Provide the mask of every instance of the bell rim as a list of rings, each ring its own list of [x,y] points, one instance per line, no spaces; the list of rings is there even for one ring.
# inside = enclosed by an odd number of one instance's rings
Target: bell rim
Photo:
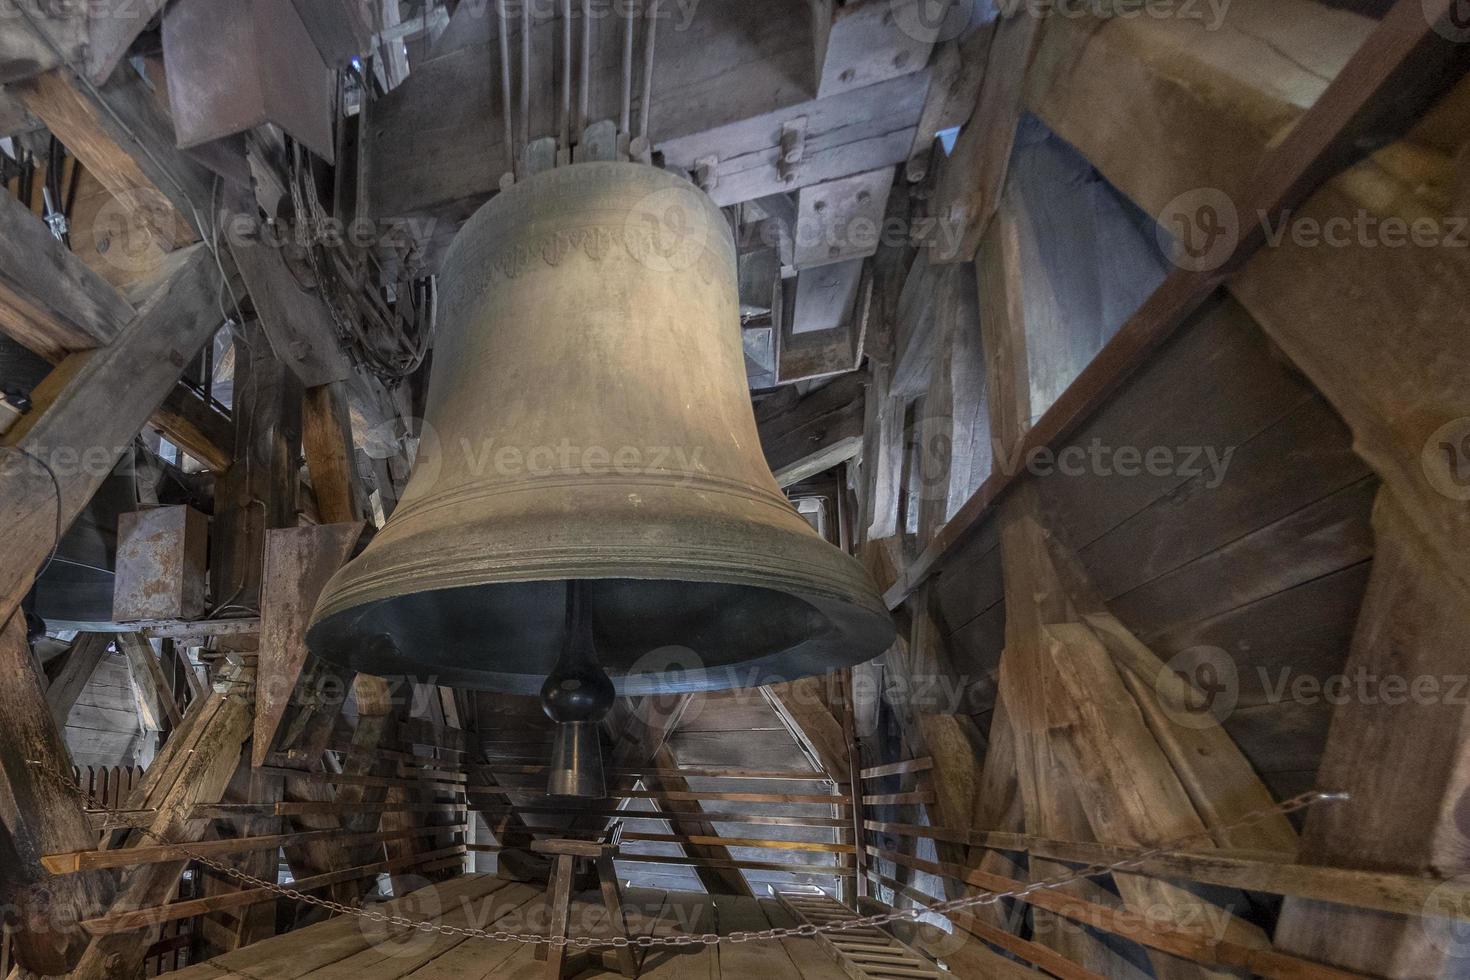
[[[774,587],[769,580],[753,587],[800,600],[814,607],[828,623],[830,628],[791,647],[762,656],[680,673],[683,682],[671,686],[666,675],[649,672],[611,674],[618,696],[660,693],[695,693],[778,683],[820,674],[870,660],[888,650],[898,633],[889,611],[883,605],[861,602],[861,592],[835,595]],[[362,658],[336,657],[328,647],[360,644],[363,638],[379,635],[370,629],[354,634],[348,618],[362,619],[384,605],[409,594],[400,593],[352,605],[333,613],[312,616],[306,637],[307,647],[326,662],[349,669],[389,676],[432,676],[440,683],[477,690],[526,695],[538,695],[545,673],[463,669],[441,662],[426,664],[405,652],[393,655],[404,667],[425,666],[432,670],[367,670]],[[620,565],[618,575],[578,575],[580,581],[659,581],[750,586],[754,583],[730,581],[707,576],[696,581],[688,577],[642,577],[631,575]],[[422,590],[418,592],[451,591],[535,583],[566,582],[569,576],[553,578],[524,579]],[[732,682],[742,677],[759,676],[754,684]]]

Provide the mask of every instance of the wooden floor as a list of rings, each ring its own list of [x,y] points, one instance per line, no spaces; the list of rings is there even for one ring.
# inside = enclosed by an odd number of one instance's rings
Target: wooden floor
[[[547,965],[535,959],[533,945],[489,942],[422,933],[388,932],[359,918],[342,916],[249,946],[165,976],[179,980],[246,978],[253,980],[397,980],[447,980],[451,978],[541,978]],[[651,951],[639,975],[646,980],[672,980],[756,977],[762,980],[849,980],[813,939],[797,939]],[[393,910],[415,919],[436,918],[439,922],[543,934],[547,931],[544,894],[541,888],[473,874],[416,892],[389,905]],[[634,888],[624,894],[629,928],[632,934],[727,933],[796,924],[774,899],[756,899]],[[579,895],[572,912],[572,935],[612,936],[598,893]],[[582,976],[616,976],[608,971],[589,969]]]

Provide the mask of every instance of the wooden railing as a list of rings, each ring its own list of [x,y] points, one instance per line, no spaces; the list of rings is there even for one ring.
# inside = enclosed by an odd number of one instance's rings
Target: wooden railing
[[[1034,857],[1078,868],[1130,861],[1129,873],[1343,905],[1396,915],[1423,916],[1430,907],[1439,915],[1470,922],[1470,883],[1414,876],[1299,864],[1293,854],[1248,852],[1235,850],[1161,851],[1091,842],[1070,842],[1012,833],[973,831],[939,826],[864,820],[863,854],[868,858],[868,881],[919,907],[935,907],[941,900],[877,869],[880,861],[893,868],[930,874],[979,892],[1006,892],[1024,888],[1027,883],[959,864],[925,860],[885,845],[880,837],[928,841]],[[1269,948],[1249,947],[1193,929],[1155,924],[1125,908],[1105,907],[1058,890],[1037,890],[1021,901],[1079,924],[1136,942],[1143,947],[1211,966],[1250,970],[1254,975],[1302,980],[1337,980],[1358,976]],[[1101,980],[1096,975],[1047,948],[962,911],[949,916],[956,927],[1063,980]],[[929,772],[933,761],[922,758],[862,770],[862,780]],[[932,803],[932,792],[864,795],[864,802],[899,804]]]

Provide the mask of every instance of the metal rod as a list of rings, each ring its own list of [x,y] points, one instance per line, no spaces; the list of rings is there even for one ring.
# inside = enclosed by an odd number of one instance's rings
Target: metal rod
[[[353,220],[358,223],[370,220],[368,198],[372,159],[368,146],[371,142],[368,136],[371,125],[373,97],[373,88],[377,58],[376,52],[369,52],[362,57],[361,89],[359,102],[356,180]],[[297,179],[293,173],[293,180]]]
[[[571,0],[563,0],[562,6],[563,24],[562,36],[563,47],[561,115],[561,126],[560,139],[561,149],[569,154],[571,147],[572,77],[571,65],[573,56],[572,47],[573,40],[572,35]]]
[[[619,122],[619,133],[626,135],[630,133],[633,63],[634,4],[630,2],[627,6],[627,14],[624,24],[624,33],[621,104]]]
[[[581,87],[578,132],[578,139],[589,124],[590,110],[591,66],[591,43],[592,33],[591,0],[582,0],[582,31],[580,83]]]
[[[506,9],[506,0],[497,0],[497,8],[499,19],[499,46],[500,54],[505,152],[510,164],[510,170],[514,171],[515,159],[515,146],[512,110],[512,87],[509,42],[509,21]]]
[[[645,31],[644,45],[643,84],[640,113],[640,129],[639,134],[647,149],[653,79],[654,56],[659,0],[651,0]]]
[[[530,145],[530,98],[531,76],[531,54],[532,50],[531,39],[532,15],[530,3],[524,3],[521,25],[521,54],[522,58],[521,73],[521,117],[520,121],[521,135],[521,145],[523,150]]]

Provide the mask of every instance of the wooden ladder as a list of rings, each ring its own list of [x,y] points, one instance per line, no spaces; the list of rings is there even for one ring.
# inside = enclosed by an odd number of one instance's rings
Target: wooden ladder
[[[944,976],[932,961],[876,926],[830,933],[818,933],[815,938],[846,974],[854,980],[936,980]],[[801,923],[822,926],[854,918],[856,913],[825,893],[817,892],[778,890],[776,894],[779,902]]]

